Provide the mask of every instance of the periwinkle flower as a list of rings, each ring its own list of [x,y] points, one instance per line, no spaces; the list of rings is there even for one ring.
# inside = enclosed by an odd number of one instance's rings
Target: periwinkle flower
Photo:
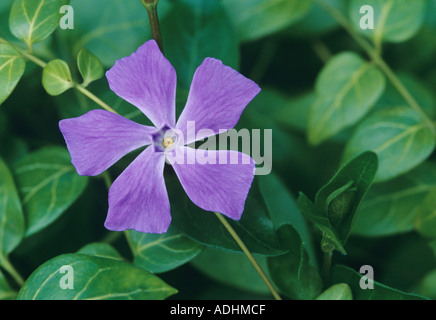
[[[186,105],[176,123],[175,103],[177,78],[175,70],[162,54],[154,40],[149,40],[130,56],[120,59],[106,74],[110,87],[117,95],[140,109],[156,127],[141,125],[114,113],[103,110],[93,110],[79,117],[60,121],[59,127],[64,137],[74,165],[79,174],[91,176],[99,175],[128,153],[143,146],[148,146],[116,179],[109,190],[109,207],[105,227],[110,230],[119,231],[131,229],[147,233],[163,233],[167,231],[171,221],[170,205],[163,174],[165,162],[170,157],[173,168],[189,198],[202,209],[221,213],[235,220],[240,219],[248,193],[254,177],[255,163],[249,156],[236,151],[192,149],[186,145],[233,128],[247,105],[260,91],[258,85],[216,59],[206,58],[195,72]],[[200,164],[197,158],[205,158],[216,160]],[[230,158],[238,160],[236,165]]]

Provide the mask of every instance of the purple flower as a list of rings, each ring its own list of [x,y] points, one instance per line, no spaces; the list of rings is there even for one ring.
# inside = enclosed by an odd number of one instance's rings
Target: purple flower
[[[170,205],[163,175],[165,160],[171,158],[173,168],[187,194],[196,205],[205,210],[218,212],[239,221],[254,176],[255,164],[249,156],[235,151],[203,150],[195,149],[185,146],[193,142],[231,129],[235,126],[247,104],[260,92],[260,87],[217,59],[206,58],[195,72],[186,105],[177,122],[175,118],[176,72],[167,59],[163,56],[154,40],[149,40],[133,54],[116,62],[106,75],[111,89],[120,97],[139,108],[153,123],[155,127],[141,125],[114,113],[102,110],[93,110],[79,117],[60,121],[59,127],[64,137],[74,165],[79,174],[91,176],[99,175],[128,153],[143,146],[149,145],[125,170],[114,182],[109,191],[109,208],[105,226],[109,230],[119,231],[130,229],[148,233],[163,233],[167,231],[171,221]],[[198,158],[214,160],[199,164]],[[232,159],[237,159],[238,164],[233,164]]]

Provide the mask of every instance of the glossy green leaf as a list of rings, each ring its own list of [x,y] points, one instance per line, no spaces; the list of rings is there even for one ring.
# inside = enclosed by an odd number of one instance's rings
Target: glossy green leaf
[[[24,73],[26,64],[24,59],[13,47],[6,43],[2,43],[0,40],[0,105],[6,100],[15,88]]]
[[[343,283],[339,283],[330,287],[317,297],[316,300],[353,300],[352,295],[351,289],[347,284]]]
[[[421,26],[423,22],[426,8],[426,0],[420,0],[412,1],[406,0],[351,0],[349,8],[352,22],[358,32],[370,38],[375,42],[385,41],[390,42],[402,42],[414,36]],[[360,20],[365,15],[360,13],[360,8],[365,5],[369,5],[373,7],[374,11],[374,29],[360,29]]]
[[[272,280],[281,292],[290,298],[295,299],[302,299],[306,300],[315,298],[320,292],[322,287],[322,281],[317,269],[310,265],[307,253],[299,235],[290,225],[286,225],[277,230],[282,246],[288,250],[288,253],[279,256],[267,258],[268,267]]]
[[[102,243],[94,242],[96,243],[91,243],[86,245],[77,251],[77,253],[88,255],[96,257],[118,260],[123,260],[123,258],[110,244],[101,242]]]
[[[436,189],[436,167],[431,163],[425,163],[415,169],[399,177],[389,181],[372,185],[362,204],[360,211],[353,228],[353,234],[368,236],[384,236],[408,232],[414,229],[414,222],[417,213],[420,209],[426,196],[432,191]]]
[[[43,70],[42,84],[44,88],[49,94],[54,96],[59,95],[73,87],[73,83],[70,71],[68,65],[65,61],[57,59],[57,60],[51,60]]]
[[[226,249],[233,251],[242,251],[237,244],[215,215],[214,213],[205,211],[194,205],[184,192],[177,178],[173,175],[167,175],[166,180],[172,211],[173,225],[180,231],[199,242],[206,245]],[[258,184],[255,179],[246,201],[243,215],[239,221],[227,220],[244,242],[252,253],[268,255],[275,255],[284,253],[279,244],[274,231],[274,226],[271,220],[271,216],[260,193]]]
[[[177,2],[162,21],[162,33],[165,40],[164,48],[166,56],[171,62],[177,72],[179,85],[185,90],[189,90],[194,72],[207,56],[222,60],[224,64],[232,67],[238,70],[239,60],[239,55],[238,40],[233,28],[223,8],[218,0],[184,0]]]
[[[224,0],[223,3],[233,23],[238,31],[240,39],[244,41],[254,40],[282,30],[290,26],[303,18],[307,13],[311,6],[311,1],[289,0],[240,0],[236,1],[230,0]]]
[[[59,147],[47,147],[30,154],[22,159],[16,164],[13,171],[16,177],[19,191],[21,195],[27,226],[26,237],[37,232],[53,222],[77,199],[84,190],[87,184],[88,178],[77,174],[75,169],[71,164],[70,155],[66,149]]]
[[[197,256],[202,251],[203,246],[189,238],[183,233],[175,231],[173,227],[169,231],[163,234],[150,234],[142,233],[132,230],[128,231],[127,236],[128,242],[134,256],[134,264],[152,273],[159,273],[168,271],[176,268],[184,264]]]
[[[426,300],[426,299],[417,295],[403,292],[389,287],[378,282],[376,280],[377,275],[375,273],[374,285],[374,289],[367,289],[363,290],[360,286],[360,280],[363,275],[357,272],[350,268],[340,265],[336,265],[332,270],[331,280],[333,284],[341,283],[345,283],[349,285],[351,289],[354,300]]]
[[[250,292],[261,294],[270,295],[270,291],[250,262],[245,254],[241,253],[231,252],[211,247],[207,247],[202,253],[191,262],[194,267],[212,279],[229,286]],[[263,270],[267,272],[266,256],[262,256],[256,255],[255,258]]]
[[[68,5],[70,0],[14,0],[10,14],[9,24],[11,31],[15,37],[25,42],[30,49],[32,45],[45,39],[53,33],[57,27],[62,16],[59,9],[64,5]]]
[[[426,237],[432,238],[436,238],[436,188],[429,193],[420,206],[414,222],[416,230],[422,235]]]
[[[157,277],[146,271],[125,262],[80,254],[65,254],[49,260],[32,273],[19,292],[18,299],[23,300],[153,300],[164,299],[178,292]],[[62,277],[73,275],[73,289],[61,288]],[[67,274],[72,271],[61,272],[62,266],[71,266],[73,274]]]
[[[366,150],[371,150],[377,154],[379,159],[379,170],[375,181],[381,181],[393,178],[412,169],[421,163],[431,154],[435,147],[436,143],[434,134],[422,120],[418,114],[409,107],[398,107],[393,109],[381,110],[374,113],[359,125],[351,138],[347,144],[344,154],[344,158],[348,159]]]
[[[21,204],[19,196],[11,173],[4,161],[0,157],[0,239],[0,266],[7,260],[7,256],[17,247],[23,238],[25,225],[24,224],[24,218]]]
[[[89,51],[86,49],[82,49],[79,53],[77,59],[77,63],[79,71],[83,79],[83,86],[87,86],[90,83],[101,78],[104,74],[104,69],[103,65],[99,59]]]
[[[357,53],[345,52],[335,56],[328,62],[319,75],[316,82],[316,91],[317,99],[310,109],[308,127],[308,136],[309,140],[312,144],[316,145],[333,136],[340,132],[341,130],[354,124],[369,112],[383,92],[385,85],[385,81],[384,77],[377,67],[363,60]]]
[[[16,298],[17,294],[10,286],[7,281],[0,269],[0,300],[13,300]]]

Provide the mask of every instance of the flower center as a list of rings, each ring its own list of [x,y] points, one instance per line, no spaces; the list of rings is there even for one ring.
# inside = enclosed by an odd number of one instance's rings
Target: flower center
[[[171,148],[173,145],[175,141],[175,137],[164,137],[162,144],[166,149]]]
[[[172,150],[175,146],[178,140],[178,136],[176,132],[169,127],[165,126],[153,134],[153,144],[156,152],[164,152]]]

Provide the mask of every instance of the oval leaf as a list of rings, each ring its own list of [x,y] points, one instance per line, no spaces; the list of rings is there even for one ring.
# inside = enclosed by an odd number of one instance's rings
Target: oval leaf
[[[57,59],[49,62],[43,71],[42,83],[44,88],[49,94],[54,96],[59,95],[69,89],[73,87],[73,83],[70,71],[68,65],[65,61]]]
[[[344,283],[340,283],[332,286],[326,290],[320,295],[315,299],[318,300],[353,300],[352,298],[352,294],[351,289],[348,285]]]
[[[142,269],[136,267],[127,263],[111,259],[107,259],[80,254],[68,254],[59,256],[48,261],[34,271],[21,289],[18,296],[18,300],[133,300],[142,300],[147,299],[151,300],[164,299],[176,293],[177,291],[155,276]],[[60,287],[65,281],[61,278],[70,276],[67,281],[72,281],[73,289]],[[68,265],[71,269],[61,274],[61,267]]]
[[[0,105],[5,101],[12,92],[18,83],[24,73],[26,64],[24,59],[13,47],[8,44],[0,42]]]
[[[420,28],[423,22],[425,14],[426,4],[426,0],[416,0],[412,1],[408,0],[352,0],[349,7],[351,19],[354,25],[359,32],[372,39],[376,42],[384,41],[393,42],[402,42],[412,37]],[[361,18],[365,15],[360,13],[360,8],[365,5],[373,6],[374,12],[374,29],[365,29],[359,28]]]
[[[45,39],[53,33],[57,27],[62,16],[59,9],[64,5],[68,5],[70,0],[15,0],[11,8],[9,23],[10,29],[13,35],[26,43],[30,49],[32,45]]]
[[[317,97],[315,102],[311,107],[309,115],[308,136],[309,140],[312,144],[316,145],[337,134],[343,129],[352,125],[366,115],[379,98],[383,92],[385,84],[384,76],[381,73],[374,65],[363,60],[359,55],[349,52],[344,52],[332,58],[323,69],[318,77],[316,84],[316,91]]]
[[[408,107],[398,107],[387,110],[382,110],[373,114],[360,124],[347,144],[345,151],[344,158],[348,159],[366,150],[371,150],[377,154],[379,159],[379,170],[376,177],[376,181],[388,180],[408,171],[420,164],[431,154],[435,147],[436,142],[434,134],[421,119],[417,113]]]
[[[182,233],[175,231],[173,227],[168,232],[163,234],[150,234],[142,233],[131,230],[127,232],[127,239],[134,256],[134,264],[152,273],[159,273],[168,271],[176,268],[196,257],[203,249],[202,245],[192,240]]]
[[[104,69],[103,65],[99,59],[94,55],[86,49],[82,49],[79,53],[77,59],[78,68],[81,75],[83,79],[83,86],[87,86],[90,83],[103,77],[104,73]]]
[[[113,248],[110,244],[106,243],[91,243],[87,245],[86,245],[79,250],[78,249],[77,253],[84,254],[92,256],[104,258],[108,259],[123,260],[122,256],[117,252],[115,248]]]
[[[70,155],[66,149],[58,147],[48,147],[35,152],[26,156],[15,165],[14,171],[17,181],[18,188],[21,195],[27,224],[26,236],[33,234],[50,224],[60,216],[80,195],[86,187],[88,179],[87,177],[79,176],[71,164]]]

